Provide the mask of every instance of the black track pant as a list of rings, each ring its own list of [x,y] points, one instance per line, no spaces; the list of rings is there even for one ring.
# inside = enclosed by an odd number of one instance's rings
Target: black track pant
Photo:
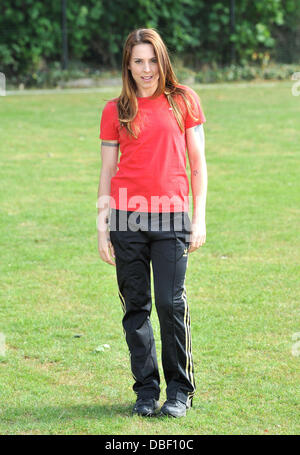
[[[185,285],[185,277],[188,260],[188,249],[190,242],[191,222],[187,212],[155,213],[134,212],[111,209],[109,225],[111,241],[114,247],[119,295],[124,313],[123,326],[130,354],[132,372],[135,382],[132,388],[138,396],[145,398],[152,397],[158,399],[160,394],[160,381],[155,344],[150,318],[152,305],[151,294],[150,264],[152,260],[155,302],[159,320],[162,346],[162,362],[167,388],[166,393],[168,399],[177,399],[185,403],[193,397],[195,390],[194,373],[191,340],[190,318]]]

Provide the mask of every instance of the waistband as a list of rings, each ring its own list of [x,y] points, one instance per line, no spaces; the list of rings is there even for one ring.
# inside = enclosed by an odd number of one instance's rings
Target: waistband
[[[120,230],[122,231],[131,230],[135,231],[140,230],[162,230],[167,231],[172,229],[182,231],[191,232],[191,221],[188,212],[148,212],[130,211],[115,209],[111,208],[109,219],[109,226],[110,230]]]

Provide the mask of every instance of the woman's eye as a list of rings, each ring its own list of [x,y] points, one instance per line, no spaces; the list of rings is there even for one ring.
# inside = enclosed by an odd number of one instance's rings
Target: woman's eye
[[[157,63],[157,60],[152,60],[152,63]],[[137,61],[135,61],[135,63],[139,63],[142,61],[139,60]]]

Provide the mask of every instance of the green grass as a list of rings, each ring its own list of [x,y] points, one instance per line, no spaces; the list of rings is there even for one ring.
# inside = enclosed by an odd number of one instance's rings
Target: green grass
[[[293,334],[300,332],[299,309],[299,157],[297,153],[300,141],[299,118],[300,99],[291,95],[291,83],[279,82],[268,86],[251,86],[205,87],[199,91],[206,116],[206,154],[208,170],[207,225],[207,240],[204,246],[190,255],[186,281],[192,324],[192,341],[197,391],[192,408],[185,419],[144,419],[130,414],[134,402],[128,352],[121,324],[122,310],[117,291],[115,269],[98,258],[96,237],[96,202],[100,165],[99,123],[104,102],[120,93],[116,88],[103,93],[9,96],[0,98],[1,204],[1,286],[0,331],[6,336],[6,355],[0,358],[0,434],[7,434],[295,434],[299,433],[299,388],[300,356],[292,355]],[[153,304],[152,321],[160,358],[159,324]],[[102,343],[111,347],[102,352],[94,351]],[[165,398],[165,384],[162,376],[161,403]]]

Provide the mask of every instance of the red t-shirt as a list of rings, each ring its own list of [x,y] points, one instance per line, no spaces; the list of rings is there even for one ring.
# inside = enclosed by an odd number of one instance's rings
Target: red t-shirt
[[[120,145],[120,158],[116,175],[111,180],[110,207],[121,210],[147,212],[171,212],[188,211],[189,183],[186,171],[186,141],[185,132],[181,131],[166,96],[162,94],[154,100],[149,97],[137,97],[138,103],[138,114],[135,119],[132,126],[137,122],[140,128],[140,132],[137,139],[129,135],[126,129],[120,126],[116,102],[117,98],[108,101],[103,109],[100,126],[100,140],[117,140]],[[197,117],[196,121],[192,119],[181,96],[177,96],[177,101],[183,114],[185,129],[204,123],[206,119],[200,105],[199,97],[194,90],[184,85],[179,85],[187,90],[187,95],[191,95],[192,112]]]

